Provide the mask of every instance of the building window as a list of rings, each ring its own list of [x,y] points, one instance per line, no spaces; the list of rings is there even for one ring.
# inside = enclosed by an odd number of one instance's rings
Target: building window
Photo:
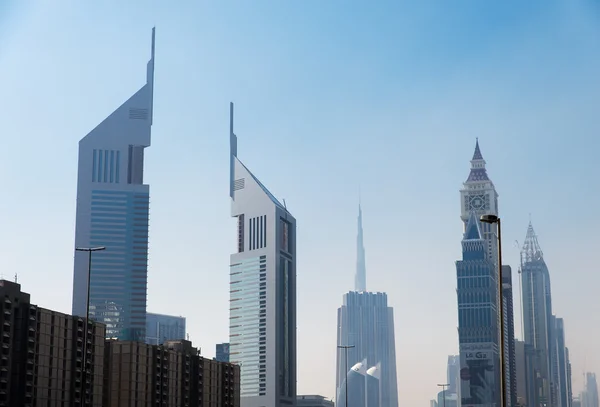
[[[240,253],[244,251],[244,214],[242,214],[238,216],[238,252]]]
[[[281,219],[282,236],[281,239],[281,250],[290,253],[292,252],[291,247],[292,249],[292,240],[291,238],[289,228],[290,230],[290,223],[283,219]]]

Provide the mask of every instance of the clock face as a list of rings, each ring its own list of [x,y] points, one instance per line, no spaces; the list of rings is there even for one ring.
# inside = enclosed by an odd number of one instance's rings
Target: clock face
[[[486,199],[485,195],[474,195],[469,197],[469,206],[471,210],[481,210],[485,209],[486,205]]]

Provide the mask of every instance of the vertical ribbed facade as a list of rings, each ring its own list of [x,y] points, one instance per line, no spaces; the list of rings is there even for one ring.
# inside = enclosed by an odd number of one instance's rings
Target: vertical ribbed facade
[[[343,296],[343,306],[338,309],[338,330],[337,341],[338,345],[353,345],[353,348],[348,349],[348,366],[352,366],[365,360],[366,365],[365,369],[373,367],[380,363],[379,377],[381,388],[380,398],[382,407],[398,407],[398,399],[393,309],[387,305],[387,294],[378,292],[349,292]],[[338,397],[338,406],[342,400],[339,399],[340,392],[344,391],[342,385],[345,379],[347,370],[345,360],[345,352],[342,348],[337,350],[336,393]]]
[[[92,253],[89,306],[91,318],[105,324],[107,337],[125,340],[145,341],[147,290],[149,210],[149,187],[143,181],[144,149],[150,145],[153,101],[154,53],[154,33],[153,29],[151,58],[147,66],[146,84],[79,142],[78,182],[77,191],[75,247],[105,246],[106,250]],[[86,316],[88,273],[88,252],[77,252],[74,260],[73,315]]]

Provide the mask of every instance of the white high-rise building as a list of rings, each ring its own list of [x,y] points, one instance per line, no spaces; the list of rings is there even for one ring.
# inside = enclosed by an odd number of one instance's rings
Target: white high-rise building
[[[153,110],[154,46],[154,28],[152,38],[151,58],[147,65],[146,83],[142,87],[79,142],[75,246],[80,247],[106,246],[106,250],[93,253],[90,283],[90,318],[106,324],[107,336],[127,340],[145,340],[147,281],[149,202],[149,187],[143,181],[144,159],[144,149],[150,145]],[[74,263],[74,274],[72,311],[74,315],[85,316],[88,278],[88,252],[76,252]]]
[[[230,196],[232,200],[231,215],[237,219],[237,250],[230,258],[230,361],[241,366],[241,407],[269,407],[292,406],[296,405],[296,221],[283,204],[274,197],[237,157],[237,138],[233,131],[233,103],[230,107]]]

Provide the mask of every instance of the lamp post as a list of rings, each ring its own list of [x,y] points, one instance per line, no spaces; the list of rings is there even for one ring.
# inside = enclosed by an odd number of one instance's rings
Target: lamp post
[[[337,347],[341,349],[344,349],[345,353],[345,368],[346,372],[345,385],[345,406],[343,407],[348,407],[348,350],[355,347],[354,345],[338,345]]]
[[[481,222],[491,224],[497,224],[498,256],[498,285],[500,325],[500,347],[499,354],[501,362],[501,367],[500,376],[501,380],[500,403],[500,407],[506,407],[506,376],[505,359],[504,355],[505,347],[504,316],[503,285],[502,260],[501,229],[501,218],[495,215],[483,215],[479,218]]]
[[[448,385],[450,384],[437,384],[438,387],[442,387],[443,391],[443,407],[447,406],[446,405],[446,399],[445,395],[446,387],[450,386]]]
[[[86,405],[88,397],[87,390],[87,357],[88,325],[89,318],[90,296],[90,284],[91,274],[92,256],[92,252],[105,250],[107,248],[103,246],[99,246],[97,247],[76,247],[74,250],[88,253],[88,270],[86,304],[86,317],[85,321],[84,342],[83,348],[82,369],[83,374],[82,381],[85,387],[83,392],[84,396],[84,405]]]

